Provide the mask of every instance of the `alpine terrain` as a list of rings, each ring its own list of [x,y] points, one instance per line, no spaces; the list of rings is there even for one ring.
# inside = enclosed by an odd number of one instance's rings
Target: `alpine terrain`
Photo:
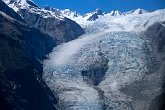
[[[57,9],[50,6],[40,7],[30,0],[4,0],[0,2],[0,40],[0,85],[3,89],[0,89],[1,96],[0,103],[3,102],[2,107],[6,110],[91,110],[165,110],[165,25],[165,9],[161,9],[153,11],[147,11],[143,9],[138,9],[127,12],[122,12],[115,10],[105,13],[98,9],[92,12],[82,15],[77,12],[68,9],[62,10]]]

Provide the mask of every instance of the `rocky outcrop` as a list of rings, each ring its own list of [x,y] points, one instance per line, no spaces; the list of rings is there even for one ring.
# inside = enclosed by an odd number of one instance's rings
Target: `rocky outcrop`
[[[147,37],[152,41],[153,45],[153,49],[157,57],[161,63],[159,64],[162,64],[157,66],[164,68],[160,71],[160,72],[162,79],[159,79],[163,81],[161,92],[161,94],[158,94],[158,96],[154,98],[150,106],[149,110],[164,110],[165,108],[165,85],[164,87],[165,81],[165,74],[164,76],[165,71],[164,66],[165,68],[165,22],[160,22],[162,23],[156,23],[148,28],[148,29],[145,34],[146,34]]]
[[[162,23],[156,23],[148,28],[148,29],[145,34],[146,34],[147,37],[151,39],[151,40],[154,44],[155,48],[156,46],[155,51],[156,51],[160,53],[164,53],[165,51],[165,22],[160,22]]]

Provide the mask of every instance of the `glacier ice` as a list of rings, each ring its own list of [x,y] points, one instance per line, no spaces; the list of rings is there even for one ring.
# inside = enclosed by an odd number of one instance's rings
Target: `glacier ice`
[[[114,17],[107,15],[102,16],[95,21],[85,21],[77,20],[84,28],[86,30],[86,34],[75,40],[60,45],[54,48],[53,52],[49,54],[49,59],[44,61],[44,70],[43,77],[48,85],[54,93],[59,99],[58,108],[64,110],[101,110],[105,109],[110,110],[112,109],[117,110],[133,110],[133,106],[130,104],[133,100],[131,96],[126,95],[121,89],[131,84],[139,81],[145,79],[146,75],[149,71],[147,62],[150,62],[150,57],[153,57],[148,53],[152,51],[147,38],[141,34],[144,31],[150,26],[156,22],[160,22],[165,20],[165,10],[159,10],[154,12],[141,15],[136,15],[136,14],[124,16],[118,16]],[[84,82],[81,72],[84,70],[89,70],[90,66],[96,63],[100,62],[100,56],[100,52],[108,61],[108,69],[105,74],[105,78],[101,81],[97,87],[88,83]]]

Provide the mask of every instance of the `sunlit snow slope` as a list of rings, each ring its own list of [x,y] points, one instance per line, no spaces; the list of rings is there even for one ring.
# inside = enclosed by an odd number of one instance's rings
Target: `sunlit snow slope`
[[[124,88],[134,83],[145,79],[146,77],[149,78],[148,74],[153,65],[153,60],[152,60],[155,56],[151,54],[152,48],[151,50],[152,45],[148,39],[142,34],[148,27],[157,22],[165,21],[165,10],[159,10],[154,12],[144,14],[136,15],[117,16],[115,17],[108,14],[101,16],[95,21],[84,21],[86,20],[76,18],[76,22],[77,22],[86,30],[86,34],[75,40],[60,45],[54,48],[53,52],[49,55],[49,59],[44,61],[44,72],[43,76],[45,80],[48,85],[59,99],[57,107],[61,110],[147,110],[152,98],[153,98],[158,94],[159,90],[153,90],[155,91],[144,99],[134,99],[131,95],[127,95]],[[156,85],[162,83],[161,82],[155,82]],[[147,91],[144,91],[143,95],[145,96]],[[97,71],[104,72],[99,74]],[[148,87],[147,89],[153,89]],[[109,68],[104,68],[107,66]]]

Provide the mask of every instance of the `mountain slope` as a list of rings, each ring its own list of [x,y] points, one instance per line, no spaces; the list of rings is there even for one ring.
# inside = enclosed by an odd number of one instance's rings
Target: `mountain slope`
[[[51,110],[55,110],[55,108],[53,104],[56,103],[56,100],[47,86],[44,82],[41,77],[42,73],[42,65],[40,62],[45,56],[48,52],[49,53],[56,44],[56,43],[50,36],[35,28],[30,27],[32,28],[26,27],[28,26],[24,24],[19,21],[11,17],[14,15],[19,16],[18,14],[13,11],[8,11],[13,13],[3,13],[7,10],[12,10],[1,1],[0,0],[0,4],[3,4],[6,10],[3,12],[0,11],[0,67],[0,109],[5,110],[47,110],[47,109]]]
[[[14,0],[16,1],[8,0],[4,0],[4,1],[7,5],[15,10],[25,21],[28,25],[38,28],[45,32],[54,38],[58,40],[59,43],[69,41],[74,39],[83,34],[84,34],[84,30],[75,22],[69,19],[62,16],[61,14],[54,11],[52,11],[46,10],[41,8],[31,1],[29,0]]]

